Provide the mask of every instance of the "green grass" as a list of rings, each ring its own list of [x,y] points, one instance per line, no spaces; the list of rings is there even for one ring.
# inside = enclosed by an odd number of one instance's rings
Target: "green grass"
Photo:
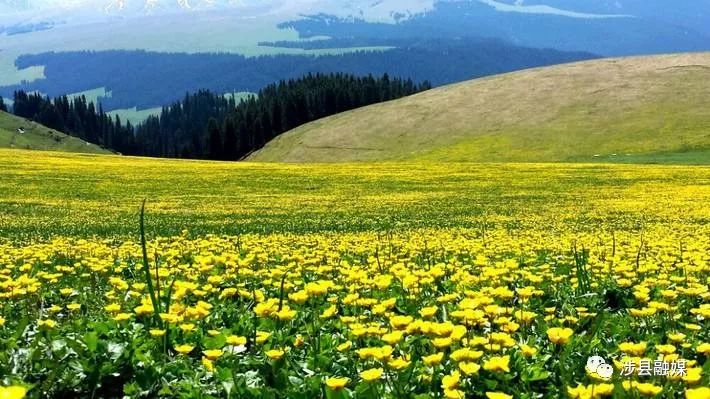
[[[67,96],[71,98],[76,97],[84,96],[88,102],[98,103],[98,99],[101,97],[111,97],[112,95],[111,91],[106,91],[106,87],[97,88],[80,92],[70,94]]]
[[[109,112],[107,113],[112,117],[119,116],[122,122],[130,121],[134,126],[146,120],[150,116],[154,116],[159,115],[162,109],[161,107],[150,108],[148,109],[139,110],[135,107],[128,109],[121,109]]]
[[[44,150],[85,153],[108,154],[110,152],[94,144],[91,144],[79,139],[54,130],[33,122],[26,120],[4,112],[0,112],[0,148]],[[17,131],[21,128],[25,129],[24,134]]]
[[[596,162],[635,164],[665,164],[688,165],[699,165],[708,164],[708,158],[710,158],[710,150],[690,150],[684,151],[682,150],[678,152],[663,153],[663,152],[647,154],[620,154],[595,157]]]
[[[57,234],[76,236],[135,236],[140,202],[146,197],[150,236],[177,234],[185,228],[196,234],[256,232],[384,231],[423,227],[479,227],[483,223],[512,228],[525,227],[527,223],[548,228],[582,229],[602,223],[609,228],[634,229],[646,222],[683,219],[685,223],[706,223],[707,211],[703,201],[710,197],[710,167],[580,164],[369,163],[342,164],[335,168],[327,164],[297,165],[167,160],[114,156],[11,150],[0,150],[0,237],[39,237]]]
[[[156,116],[161,114],[162,107],[157,107],[139,110],[135,107],[128,109],[121,109],[108,112],[111,117],[119,116],[122,122],[130,121],[134,126],[146,120],[150,116]],[[250,96],[255,95],[255,93],[247,92],[236,92],[232,93],[227,93],[223,96],[228,97],[234,96],[237,102]]]
[[[23,81],[32,81],[44,78],[44,66],[35,66],[23,69],[18,69],[15,65],[16,58],[24,53],[19,48],[14,51],[8,51],[7,48],[0,50],[0,86],[4,86],[18,84]],[[7,38],[3,35],[3,40],[4,42]]]
[[[307,124],[279,137],[250,158],[255,161],[325,162],[400,160],[502,162],[625,162],[710,164],[710,102],[705,83],[710,77],[710,53],[672,55],[598,60],[529,70],[470,81],[440,88],[399,100],[363,108]]]

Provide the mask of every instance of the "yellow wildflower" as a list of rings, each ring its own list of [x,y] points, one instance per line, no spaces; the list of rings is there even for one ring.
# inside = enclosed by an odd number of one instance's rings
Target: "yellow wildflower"
[[[483,368],[488,371],[497,372],[510,372],[509,366],[510,356],[506,356],[499,357],[492,357],[488,359],[484,362]]]
[[[150,335],[154,337],[163,337],[166,333],[166,331],[162,329],[153,329],[149,330]]]
[[[226,343],[230,345],[237,346],[239,346],[246,345],[247,341],[247,338],[242,336],[231,335],[226,338]]]
[[[522,354],[527,357],[531,357],[535,355],[538,351],[536,347],[530,346],[526,344],[521,344],[520,347]]]
[[[461,371],[465,374],[468,375],[473,375],[477,373],[480,369],[481,366],[475,363],[471,362],[460,362],[458,366]]]
[[[212,372],[214,371],[214,366],[213,361],[206,357],[203,357],[201,361],[201,362],[203,366],[207,371]]]
[[[340,390],[344,388],[347,384],[349,382],[349,378],[345,377],[344,378],[334,377],[330,377],[325,380],[325,385],[326,383],[327,387],[333,390]]]
[[[623,352],[631,355],[640,356],[644,354],[648,345],[644,342],[635,343],[631,342],[625,342],[618,345],[619,350]]]
[[[56,321],[49,319],[45,319],[47,320],[39,320],[38,323],[38,327],[42,329],[53,329],[56,327],[57,323]]]
[[[391,368],[395,370],[401,370],[409,366],[411,362],[407,359],[403,357],[400,357],[389,360],[388,365]]]
[[[282,350],[278,349],[273,349],[271,350],[265,352],[265,353],[268,358],[272,360],[277,360],[281,359],[284,355],[286,353]]]
[[[491,399],[513,399],[513,396],[500,392],[486,392],[486,398]]]
[[[567,328],[554,327],[548,329],[547,332],[548,339],[555,344],[562,345],[566,344],[574,333],[573,329]]]
[[[457,371],[455,371],[450,374],[446,375],[442,378],[442,388],[445,390],[449,390],[453,389],[457,387],[460,381],[460,373]]]
[[[256,338],[257,345],[258,344],[262,344],[266,342],[269,338],[271,335],[271,333],[262,331],[257,331]]]
[[[19,386],[14,386],[4,387],[0,386],[0,399],[21,399],[25,398],[27,392],[26,388]]]
[[[352,347],[352,343],[351,341],[347,341],[343,343],[339,345],[338,345],[336,349],[340,352],[343,352],[351,348]]]
[[[706,399],[710,398],[710,387],[701,387],[699,388],[691,389],[687,389],[685,392],[685,398],[688,399]]]
[[[444,393],[445,398],[450,399],[465,399],[465,394],[463,391],[456,389],[446,389],[445,388]]]
[[[383,374],[384,370],[381,368],[371,368],[360,373],[360,377],[365,381],[371,382],[372,381],[379,380]]]
[[[444,353],[440,352],[438,353],[426,356],[425,355],[422,359],[425,365],[430,366],[435,366],[441,363],[443,359],[444,355]]]
[[[69,311],[76,311],[80,309],[82,305],[78,303],[71,303],[66,306]]]
[[[179,353],[185,355],[189,354],[194,348],[195,347],[190,345],[184,344],[183,344],[175,347],[175,350]]]
[[[218,349],[212,349],[214,350],[209,350],[203,351],[204,356],[208,359],[212,361],[216,360],[223,355],[223,351]]]

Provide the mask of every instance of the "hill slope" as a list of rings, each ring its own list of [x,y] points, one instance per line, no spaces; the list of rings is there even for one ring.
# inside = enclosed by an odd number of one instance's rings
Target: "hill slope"
[[[362,108],[310,123],[280,136],[249,158],[253,161],[330,162],[417,159],[444,161],[511,162],[605,161],[631,162],[710,163],[710,53],[683,54],[598,60],[534,69],[470,81],[440,88],[395,101]]]
[[[111,152],[98,146],[67,135],[31,121],[0,111],[0,148],[10,148],[59,151],[68,152],[107,154]],[[17,129],[24,129],[24,133],[20,133]]]

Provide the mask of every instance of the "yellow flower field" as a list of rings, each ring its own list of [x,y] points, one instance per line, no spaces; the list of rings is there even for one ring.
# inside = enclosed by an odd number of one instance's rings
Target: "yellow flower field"
[[[404,165],[400,164],[316,166],[183,162],[18,152],[0,153],[0,398],[90,397],[281,398],[636,398],[709,398],[710,352],[710,168],[607,165]],[[588,360],[599,355],[613,372],[609,378]],[[147,199],[144,230],[138,212],[143,198]],[[643,372],[650,363],[653,375]]]

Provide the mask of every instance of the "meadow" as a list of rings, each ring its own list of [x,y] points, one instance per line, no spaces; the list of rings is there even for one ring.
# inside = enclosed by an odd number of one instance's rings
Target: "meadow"
[[[710,69],[710,53],[679,54],[592,60],[524,70],[466,81],[438,88],[394,101],[376,104],[323,118],[301,126],[276,138],[250,157],[251,161],[284,162],[410,161],[449,162],[587,162],[695,164],[707,165],[710,161],[710,136],[708,132],[710,99],[704,85]]]
[[[46,127],[31,121],[4,112],[0,112],[0,148],[25,149],[78,152],[101,154],[107,154],[111,152],[94,144],[90,144],[80,139]],[[19,133],[18,129],[22,129],[23,133]]]
[[[0,150],[0,398],[80,397],[324,398],[536,398],[541,397],[708,398],[710,379],[710,291],[710,167],[668,165],[408,163],[298,165],[157,160],[124,157]],[[656,361],[683,365],[683,370],[662,376],[643,376],[641,365]],[[610,380],[584,367],[589,356],[602,356],[615,370]],[[638,369],[627,376],[620,372],[631,363]]]

